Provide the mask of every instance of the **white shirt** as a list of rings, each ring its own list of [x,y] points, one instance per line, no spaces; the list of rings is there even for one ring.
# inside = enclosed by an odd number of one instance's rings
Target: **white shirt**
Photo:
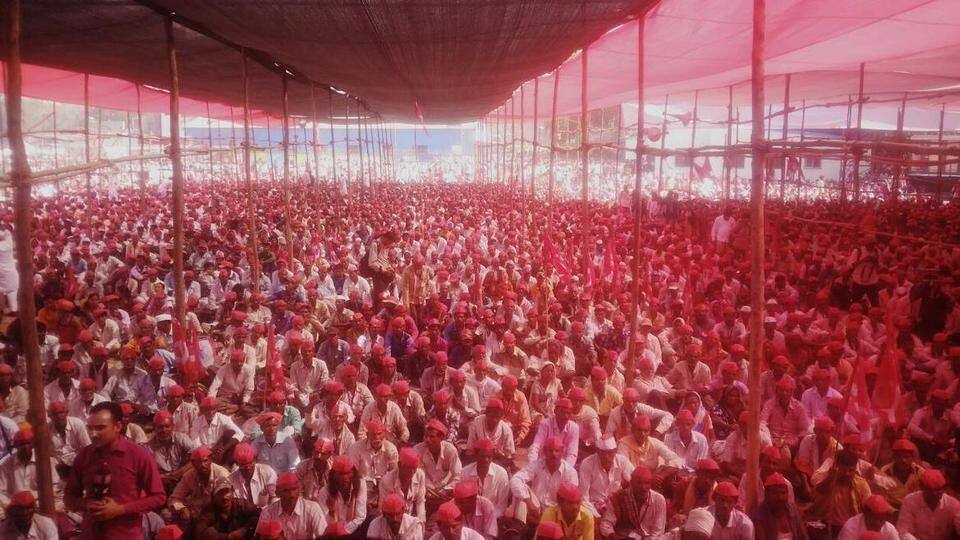
[[[277,474],[270,466],[262,463],[255,463],[254,471],[249,483],[249,487],[239,468],[232,471],[228,478],[233,489],[234,496],[238,499],[250,502],[261,508],[269,504],[275,499],[275,489]]]
[[[464,467],[461,473],[461,479],[465,480],[470,479],[477,481],[479,488],[479,494],[488,499],[499,509],[506,509],[509,501],[510,490],[509,479],[509,475],[503,467],[495,463],[490,464],[486,475],[482,478],[479,477],[476,462]]]
[[[247,403],[252,395],[255,380],[253,368],[245,365],[237,372],[233,369],[232,365],[228,364],[219,368],[208,390],[208,396],[217,397],[219,392],[222,390],[225,398],[233,398],[238,395],[242,397],[242,403]]]
[[[87,429],[84,421],[76,417],[68,416],[66,420],[67,421],[63,435],[50,423],[50,433],[54,457],[59,462],[66,465],[72,465],[77,452],[91,443]]]
[[[206,417],[202,414],[198,415],[193,424],[190,435],[200,446],[211,446],[217,443],[228,431],[232,430],[234,438],[238,441],[242,441],[244,436],[242,430],[227,416],[219,412],[215,412],[212,417],[211,421],[208,422]]]
[[[264,508],[260,516],[259,523],[272,520],[278,521],[282,525],[286,540],[311,540],[322,535],[327,525],[321,508],[318,503],[300,497],[297,502],[291,514],[284,513],[279,500]]]
[[[325,485],[320,491],[317,497],[317,502],[324,513],[325,520],[330,523],[339,521],[349,533],[354,533],[366,519],[367,513],[367,482],[360,481],[357,489],[349,500],[344,500],[339,494],[333,502],[332,509],[329,500],[331,496],[329,492],[330,484]]]
[[[398,451],[395,445],[388,440],[384,440],[380,449],[376,451],[370,447],[368,440],[364,438],[355,442],[348,452],[356,461],[358,470],[364,477],[374,480],[379,480],[390,470],[397,468],[398,458]]]
[[[726,524],[722,524],[716,520],[710,540],[752,540],[755,538],[754,533],[754,527],[752,522],[748,516],[739,510],[733,508]],[[708,511],[716,517],[716,508],[712,505],[708,507]]]
[[[801,396],[801,403],[806,411],[809,418],[814,419],[818,417],[827,415],[827,403],[830,399],[839,398],[843,398],[842,394],[832,387],[828,388],[825,396],[821,395],[816,387],[810,387],[803,392]]]
[[[600,460],[599,455],[595,454],[584,459],[579,468],[579,483],[583,497],[582,505],[595,516],[599,518],[611,494],[618,490],[630,480],[630,475],[635,467],[623,454],[614,454],[613,462],[609,471],[603,469]]]
[[[551,417],[540,422],[536,436],[528,451],[528,463],[538,462],[543,446],[548,438],[553,437],[559,437],[563,440],[564,449],[563,460],[572,466],[576,464],[579,448],[580,436],[578,424],[572,420],[568,420],[562,430],[558,426],[555,417]]]
[[[689,471],[695,470],[698,461],[709,456],[709,446],[706,438],[702,433],[695,431],[691,431],[691,439],[689,443],[685,445],[677,431],[673,431],[668,433],[664,441],[667,447],[682,458],[684,462],[684,468]]]
[[[645,538],[656,538],[663,534],[666,524],[667,510],[664,495],[650,489],[647,501],[643,506],[641,528]],[[608,505],[603,514],[600,527],[601,533],[605,536],[610,536],[614,532],[617,519],[614,509],[614,505]]]
[[[386,412],[381,412],[376,401],[366,405],[361,414],[357,437],[362,439],[366,437],[366,424],[371,421],[377,421],[383,424],[386,428],[387,435],[393,442],[404,443],[408,441],[410,435],[406,420],[399,406],[394,401],[387,401]]]
[[[560,465],[556,471],[549,471],[542,460],[527,464],[527,467],[516,473],[510,481],[510,490],[515,498],[523,500],[533,497],[540,501],[542,509],[557,503],[556,494],[560,483],[567,482],[578,486],[579,480],[576,470],[565,461],[561,461]]]
[[[901,507],[897,528],[904,537],[908,534],[917,540],[941,540],[949,537],[951,531],[960,534],[960,501],[945,493],[936,508],[931,510],[923,498],[922,491],[917,491],[906,496]]]
[[[723,215],[719,215],[714,221],[711,231],[711,240],[717,242],[721,242],[725,243],[729,242],[736,225],[736,221],[732,216],[726,219]]]
[[[485,540],[484,536],[477,532],[465,526],[463,526],[461,530],[460,540]],[[428,540],[444,540],[443,535],[439,532],[435,532]]]
[[[868,530],[862,513],[849,518],[844,525],[839,533],[837,540],[858,540],[863,532],[867,532]],[[879,532],[884,540],[900,540],[900,535],[895,527],[889,522],[884,521]]]
[[[405,512],[410,515],[415,517],[422,526],[426,522],[425,501],[425,476],[423,470],[419,468],[412,476],[408,490],[404,493],[401,487],[398,474],[399,470],[395,468],[385,474],[378,484],[379,494],[379,500],[383,501],[387,495],[394,493],[404,498],[405,502]]]
[[[421,465],[424,471],[427,488],[439,491],[452,487],[459,479],[462,466],[457,448],[451,443],[441,440],[439,454],[436,459],[425,443],[419,443],[414,448],[420,457]]]
[[[383,516],[376,517],[371,523],[367,532],[367,538],[377,540],[422,540],[423,536],[419,521],[414,517],[405,513],[402,517],[400,527],[396,536]]]
[[[487,438],[493,441],[498,452],[511,459],[516,450],[514,437],[512,428],[509,423],[503,420],[499,421],[492,431],[487,431],[486,415],[479,415],[470,422],[468,430],[467,447],[472,448],[475,441],[481,439]]]
[[[0,522],[0,537],[10,540],[57,540],[59,537],[58,529],[52,519],[37,513],[34,515],[30,529],[25,536],[19,533],[15,527],[11,519],[7,519]]]

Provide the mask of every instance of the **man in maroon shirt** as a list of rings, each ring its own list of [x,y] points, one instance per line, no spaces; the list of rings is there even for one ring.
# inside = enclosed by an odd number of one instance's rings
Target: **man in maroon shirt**
[[[81,538],[127,539],[140,537],[143,513],[163,507],[166,499],[162,482],[157,466],[149,451],[122,436],[121,410],[117,403],[105,402],[93,406],[87,424],[92,443],[78,452],[65,487],[65,505],[69,510],[82,513],[84,517],[81,527]]]

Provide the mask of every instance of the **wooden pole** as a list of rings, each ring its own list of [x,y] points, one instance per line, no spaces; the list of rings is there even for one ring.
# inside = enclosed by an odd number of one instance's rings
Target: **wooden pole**
[[[616,135],[616,144],[618,148],[615,151],[615,178],[618,178],[620,170],[619,170],[621,159],[621,152],[619,148],[623,143],[622,141],[623,135],[623,111],[624,109],[621,103],[617,108]],[[637,136],[642,142],[643,138],[644,123],[639,123],[637,127]],[[643,119],[642,114],[639,118]],[[619,189],[619,181],[617,186]]]
[[[274,147],[272,137],[271,117],[268,115],[266,120],[267,126],[267,131],[268,155],[270,162],[271,183],[276,183],[277,179],[276,168],[274,157]]]
[[[753,146],[750,225],[751,239],[751,279],[750,358],[748,388],[760,389],[760,378],[764,365],[763,343],[764,293],[764,249],[765,147],[763,132],[765,57],[765,39],[766,0],[753,0],[752,79],[752,130],[751,137]],[[759,391],[751,391],[749,397],[748,409],[749,413],[746,469],[747,509],[753,509],[758,498],[760,438],[760,419],[761,397]]]
[[[582,243],[582,275],[586,277],[589,273],[589,268],[591,264],[590,234],[588,229],[590,224],[589,199],[589,140],[588,117],[588,45],[582,49],[581,64],[580,144],[582,183],[582,190],[581,194],[582,204],[581,229]]]
[[[29,404],[28,418],[35,434],[34,445],[40,513],[51,515],[54,511],[54,500],[51,463],[52,447],[44,400],[44,384],[36,319],[36,306],[34,292],[34,264],[31,246],[33,213],[29,162],[23,137],[22,118],[22,71],[20,53],[20,0],[10,0],[7,4],[7,48],[8,58],[5,85],[5,98],[7,131],[11,152],[11,181],[14,199],[14,241],[19,284],[18,295],[21,341],[25,358]]]
[[[52,105],[53,133],[54,159],[54,164],[55,168],[60,168],[59,159],[59,139],[58,132],[57,109],[57,102],[53,100]],[[56,190],[59,194],[61,190],[61,182],[56,182]],[[0,160],[5,159],[0,156]]]
[[[369,178],[365,178],[364,155],[364,145],[362,133],[362,120],[360,102],[359,98],[356,98],[357,135],[358,157],[358,171],[360,175],[360,186],[369,185]]]
[[[803,158],[799,157],[797,180],[797,202],[801,199],[803,188],[802,178]],[[802,143],[805,139],[805,123],[806,111],[805,98],[801,103],[801,119],[800,134],[799,138]]]
[[[728,88],[728,113],[726,129],[726,145],[730,147],[733,143],[732,139],[733,121],[733,87],[731,84]],[[723,182],[724,182],[723,191],[723,202],[726,203],[730,197],[730,187],[732,163],[732,156],[726,156],[723,160],[724,168]]]
[[[789,121],[790,109],[791,74],[785,74],[784,104],[781,137],[785,142],[788,138]],[[779,197],[780,201],[784,201],[785,191],[786,178],[788,167],[789,156],[785,154],[782,160],[781,167],[781,177]]]
[[[517,175],[516,170],[516,130],[515,91],[510,100],[510,161],[509,184],[512,188],[515,184]]]
[[[942,201],[944,166],[944,154],[941,152],[938,156],[937,179],[937,200],[938,204],[943,202]],[[942,145],[943,140],[945,113],[945,102],[941,108],[939,120],[938,137],[938,145]]]
[[[553,218],[554,195],[555,179],[555,169],[556,147],[558,142],[557,131],[557,104],[559,81],[559,66],[554,72],[553,89],[551,109],[551,117],[550,132],[551,140],[549,156],[548,195],[547,197],[550,213],[548,224],[552,232]]]
[[[249,84],[246,49],[241,49],[242,65],[243,123],[243,131],[244,135],[243,148],[244,177],[247,190],[247,214],[249,233],[249,245],[252,253],[251,268],[251,288],[253,293],[260,293],[260,280],[261,270],[259,257],[258,232],[256,220],[255,197],[253,178],[251,171],[251,134],[249,102]]]
[[[533,126],[533,139],[531,155],[531,169],[530,192],[531,199],[536,197],[537,157],[539,152],[538,141],[539,143],[538,130],[539,108],[539,77],[534,79]]]
[[[660,149],[665,150],[668,123],[667,118],[667,112],[669,104],[669,93],[665,97],[663,115],[663,119],[661,129],[661,134]],[[658,165],[658,176],[657,193],[662,193],[664,185],[664,164],[666,157],[665,155],[661,154]]]
[[[900,164],[896,164],[891,191],[891,202],[895,204],[898,202],[900,189],[904,172],[904,167]],[[907,93],[904,94],[900,110],[898,115],[897,134],[897,138],[898,142],[903,142],[906,107],[907,103]]]
[[[691,137],[690,148],[695,148],[695,141],[698,118],[699,90],[695,91],[693,113],[691,131]],[[688,169],[688,187],[687,192],[688,196],[692,197],[692,187],[694,168],[694,156],[690,156],[690,163]]]
[[[522,193],[525,183],[525,145],[526,145],[524,124],[525,116],[525,84],[522,84],[520,88],[520,93],[521,97],[520,102],[520,149],[519,154],[520,158],[519,167],[519,188]]]
[[[289,166],[289,124],[288,101],[288,77],[283,73],[281,86],[282,94],[282,134],[283,166],[282,189],[286,245],[288,256],[292,259],[298,255],[294,250],[292,228],[291,224],[293,216],[290,211]]]
[[[330,139],[331,166],[332,182],[336,187],[339,183],[337,174],[336,153],[336,140],[333,115],[333,90],[329,88],[328,93],[329,119]]]
[[[90,119],[89,78],[89,74],[85,73],[83,79],[84,107],[84,135],[85,163],[91,163],[90,133]],[[86,181],[86,189],[88,193],[92,191],[92,181],[91,174],[88,172],[85,177]]]
[[[625,369],[627,384],[632,383],[634,370],[636,363],[636,338],[638,329],[641,270],[642,270],[640,256],[643,245],[641,233],[643,216],[642,194],[643,156],[643,133],[645,101],[644,96],[645,55],[644,46],[645,14],[641,14],[637,19],[638,25],[637,56],[638,62],[637,93],[638,102],[636,147],[635,152],[635,169],[633,207],[633,252],[631,289],[630,324],[630,334],[628,344],[628,351]],[[617,124],[623,124],[621,116]],[[612,241],[608,238],[604,241]]]
[[[864,99],[865,63],[861,63],[859,67],[859,85],[857,103],[857,111],[856,138],[858,141],[861,137],[862,122]],[[855,151],[853,155],[853,163],[852,167],[853,177],[853,192],[852,197],[855,202],[860,202],[861,193],[860,162],[861,161],[862,151]]]
[[[135,85],[137,97],[137,111],[138,133],[138,137],[139,153],[141,156],[145,154],[144,149],[145,139],[143,131],[143,120],[140,84]],[[139,164],[140,184],[141,190],[145,190],[146,186],[146,180],[145,162],[140,159]]]
[[[208,173],[212,181],[214,176],[213,169],[213,161],[214,157],[213,152],[212,127],[212,120],[210,114],[210,106],[209,101],[205,101],[206,111],[208,135],[207,140],[208,138]]]
[[[315,91],[316,89],[314,85],[310,85],[311,114],[311,144],[314,163],[313,171],[314,173],[314,182],[318,184],[320,180],[319,167],[319,151],[317,142],[318,138],[318,132],[317,128],[318,118],[317,105]]]
[[[240,159],[238,153],[238,138],[236,132],[236,124],[233,105],[230,108],[230,118],[231,128],[230,127],[232,153],[234,161],[234,169],[236,173],[237,188],[240,189],[240,184],[243,174],[240,168]]]
[[[174,230],[173,252],[174,274],[174,318],[180,324],[182,328],[186,328],[185,320],[186,308],[183,274],[184,224],[184,194],[182,161],[180,141],[179,100],[179,78],[172,16],[164,18],[168,54],[170,85],[169,111],[170,119],[170,156],[172,169],[173,214]]]
[[[844,156],[841,163],[839,187],[839,195],[841,204],[846,203],[846,173],[847,161],[846,150],[844,150]],[[853,106],[852,96],[848,96],[846,127],[844,138],[846,141],[850,141],[850,132],[852,120],[852,104]]]
[[[346,162],[347,184],[348,186],[353,183],[351,165],[349,129],[350,121],[350,97],[345,95],[344,97],[345,101],[345,148]]]

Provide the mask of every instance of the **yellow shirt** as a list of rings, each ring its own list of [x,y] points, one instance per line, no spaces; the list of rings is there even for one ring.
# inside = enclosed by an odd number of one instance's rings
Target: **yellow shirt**
[[[565,540],[594,540],[595,526],[593,515],[581,506],[576,519],[568,523],[564,519],[558,504],[545,509],[541,517],[541,522],[547,521],[559,523],[563,531]]]
[[[588,385],[586,392],[586,404],[592,408],[602,417],[608,417],[611,411],[622,403],[623,399],[621,393],[612,386],[606,385],[602,396],[598,396],[593,390],[592,385]]]

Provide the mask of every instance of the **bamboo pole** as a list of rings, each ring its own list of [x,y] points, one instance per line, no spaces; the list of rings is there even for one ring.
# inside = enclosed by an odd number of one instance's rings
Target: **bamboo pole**
[[[174,274],[174,317],[182,328],[186,328],[185,320],[186,308],[183,276],[184,224],[184,194],[182,161],[180,141],[179,96],[179,76],[172,15],[164,18],[169,66],[170,88],[169,108],[170,122],[170,155],[172,170],[173,213],[174,231],[173,252]]]
[[[291,224],[292,220],[292,215],[290,209],[289,168],[289,124],[288,101],[288,77],[284,73],[281,80],[282,102],[282,139],[283,161],[282,192],[284,216],[284,225],[287,253],[291,260],[298,255],[294,250],[292,228]]]
[[[520,88],[521,99],[520,100],[520,144],[519,183],[520,192],[521,190],[522,192],[525,184],[525,145],[526,145],[524,124],[525,116],[525,84],[522,84]]]
[[[799,201],[802,193],[802,180],[803,158],[798,156],[799,163],[798,163],[797,186],[796,185],[797,193],[796,199]],[[806,109],[805,98],[802,103],[800,134],[799,138],[801,143],[805,141],[805,127]]]
[[[345,145],[347,184],[349,187],[353,182],[351,167],[349,128],[350,122],[350,100],[349,96],[344,95],[345,105]]]
[[[623,144],[622,140],[623,136],[623,106],[621,103],[617,108],[616,137],[616,144],[619,146]],[[614,170],[615,178],[619,177],[619,170],[621,159],[621,152],[618,148],[615,152],[615,166]],[[637,136],[642,143],[643,140],[643,135],[644,125],[642,121],[637,126]]]
[[[530,192],[531,199],[536,198],[537,158],[539,152],[538,145],[539,96],[539,76],[534,79],[533,126],[533,145],[531,151],[531,169]]]
[[[728,147],[733,144],[732,138],[733,120],[733,87],[731,84],[728,88],[728,112],[726,130],[726,137],[725,142]],[[730,186],[732,167],[732,158],[728,157],[723,160],[724,170],[723,202],[726,203],[730,197]]]
[[[208,173],[212,181],[214,176],[213,169],[213,151],[212,128],[212,120],[210,114],[210,106],[209,101],[205,101],[208,135],[207,139],[208,141],[208,147],[210,151],[208,158]]]
[[[636,338],[638,330],[641,271],[641,263],[640,256],[643,244],[641,235],[643,215],[642,195],[643,155],[643,133],[645,101],[644,91],[645,61],[644,43],[645,39],[645,14],[641,14],[637,20],[638,26],[637,55],[638,68],[637,87],[638,110],[637,115],[637,131],[635,157],[635,169],[633,207],[633,252],[631,289],[630,324],[630,332],[627,358],[625,364],[626,384],[632,384],[634,369],[636,362]],[[621,116],[617,124],[623,124]],[[611,241],[608,237],[605,241]]]
[[[55,168],[59,168],[59,138],[57,132],[58,132],[57,109],[57,102],[53,100],[52,105],[53,128],[54,134],[53,133],[54,155],[54,164]],[[56,190],[59,194],[61,190],[61,185],[57,181]]]
[[[862,121],[864,100],[864,91],[865,63],[860,63],[859,70],[859,86],[857,102],[857,122],[856,126],[857,132],[856,137],[858,140],[861,136]],[[862,152],[854,152],[852,169],[853,175],[853,192],[852,196],[855,203],[860,201],[861,191],[860,164]]]
[[[752,130],[751,137],[754,148],[752,167],[750,231],[751,235],[751,277],[750,360],[748,382],[750,388],[759,389],[764,360],[763,348],[764,288],[764,250],[765,142],[763,134],[764,88],[765,64],[764,66],[766,0],[753,0],[752,81]],[[747,508],[753,508],[758,500],[760,437],[760,417],[761,397],[759,391],[751,391],[749,397],[748,409],[749,413],[746,470]]]
[[[588,228],[590,224],[589,197],[589,141],[588,118],[588,68],[589,64],[588,55],[589,45],[583,47],[581,55],[580,143],[582,186],[581,198],[582,202],[581,230],[582,250],[582,266],[583,276],[588,276],[591,263],[590,237]]]
[[[695,91],[693,111],[690,148],[694,148],[695,146],[696,131],[698,119],[699,90]],[[692,196],[692,187],[694,168],[694,158],[691,156],[688,168],[688,183],[687,192],[688,196]]]
[[[266,120],[267,126],[268,157],[270,161],[270,165],[271,183],[276,183],[277,179],[276,168],[274,157],[274,147],[272,137],[271,117],[268,115]]]
[[[314,163],[313,171],[314,173],[314,182],[318,184],[320,180],[319,167],[319,154],[317,141],[318,135],[317,126],[318,118],[317,105],[315,92],[316,86],[311,84],[310,89],[311,111],[311,144]]]
[[[241,48],[242,68],[241,74],[242,80],[243,108],[243,130],[244,136],[243,151],[244,176],[247,192],[247,214],[249,233],[249,243],[252,254],[251,269],[251,284],[252,294],[260,293],[260,282],[261,270],[259,257],[258,232],[256,221],[255,197],[253,179],[251,172],[251,128],[249,104],[249,82],[246,50]]]
[[[91,160],[90,137],[89,86],[89,74],[85,73],[83,79],[84,111],[84,137],[85,161],[89,163]],[[86,189],[89,194],[92,189],[92,180],[91,175],[87,172],[86,179]]]
[[[329,119],[330,139],[331,167],[332,181],[335,186],[339,185],[337,173],[336,154],[336,141],[333,114],[333,90],[329,88],[328,93]]]
[[[787,73],[785,77],[784,100],[784,111],[782,123],[781,138],[784,141],[788,140],[789,119],[790,111],[790,102],[791,74]],[[781,162],[781,176],[779,198],[782,203],[785,196],[786,178],[788,167],[789,156],[785,154]]]
[[[516,121],[515,100],[516,93],[515,90],[510,99],[510,161],[509,184],[511,188],[513,188],[517,178],[516,169]]]
[[[549,160],[548,192],[547,197],[549,207],[550,215],[548,219],[548,227],[552,234],[553,217],[555,176],[555,164],[557,139],[557,102],[560,72],[558,67],[554,72],[553,89],[551,109],[551,117],[550,132],[551,140]]]
[[[365,178],[364,155],[364,145],[362,133],[362,120],[360,102],[359,98],[356,98],[357,134],[358,158],[358,171],[360,175],[360,186],[369,185],[369,177]]]
[[[26,364],[29,405],[28,414],[29,421],[36,435],[34,445],[40,513],[51,515],[55,512],[51,464],[52,446],[44,400],[44,384],[36,319],[36,306],[34,292],[34,265],[31,245],[33,214],[29,163],[22,131],[22,70],[20,54],[20,0],[10,0],[7,4],[7,52],[8,56],[5,85],[5,99],[7,130],[11,153],[11,175],[13,179],[14,213],[15,227],[13,231],[19,284],[18,295],[21,341]]]
[[[944,155],[941,150],[938,156],[937,179],[937,202],[942,203],[943,182],[944,168]],[[944,130],[945,110],[945,102],[941,108],[939,119],[938,138],[938,144],[942,146]]]
[[[243,174],[241,170],[240,159],[238,153],[238,138],[236,132],[236,125],[234,111],[234,107],[230,106],[230,120],[231,126],[230,130],[231,138],[231,153],[233,156],[234,162],[233,167],[236,172],[237,189],[241,189],[240,184]]]
[[[902,180],[902,176],[904,173],[904,167],[900,164],[895,165],[895,172],[893,178],[893,182],[891,196],[891,202],[895,204],[898,202],[900,189]],[[904,93],[902,104],[898,115],[897,134],[897,140],[902,142],[904,135],[904,129],[907,99],[907,93]]]
[[[666,94],[664,104],[663,117],[661,129],[660,151],[664,151],[666,147],[667,129],[667,112],[669,104],[669,94]],[[663,179],[665,155],[661,154],[658,165],[658,175],[657,194],[662,193],[663,190],[664,178]]]
[[[839,193],[841,205],[846,202],[846,177],[847,157],[845,153],[841,163],[839,189],[840,187]],[[849,141],[850,137],[850,131],[852,123],[852,95],[848,99],[847,110],[846,127],[844,137],[845,141]]]

